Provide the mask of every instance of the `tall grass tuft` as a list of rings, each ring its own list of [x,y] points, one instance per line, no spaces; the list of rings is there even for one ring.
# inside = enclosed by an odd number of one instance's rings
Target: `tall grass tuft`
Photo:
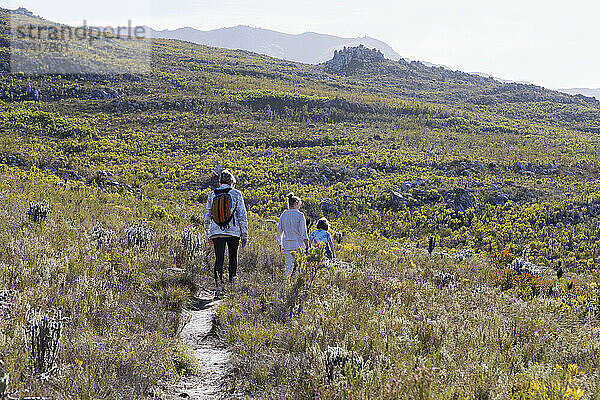
[[[428,248],[428,254],[431,255],[432,255],[433,252],[436,244],[435,242],[435,238],[432,236],[429,237]]]
[[[202,235],[196,231],[193,227],[187,227],[180,233],[182,247],[188,255],[193,256],[199,253],[202,248]]]

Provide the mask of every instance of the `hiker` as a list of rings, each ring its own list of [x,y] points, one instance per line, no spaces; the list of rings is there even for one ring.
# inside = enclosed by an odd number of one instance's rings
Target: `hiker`
[[[316,230],[311,233],[309,239],[309,245],[317,247],[321,243],[325,243],[325,256],[330,260],[336,258],[335,251],[333,244],[332,237],[329,232],[330,226],[329,222],[326,218],[322,218],[317,221]]]
[[[238,248],[241,242],[242,249],[247,243],[248,235],[248,225],[246,209],[241,192],[233,188],[237,180],[229,169],[221,171],[219,188],[209,194],[204,215],[204,224],[209,243],[214,246],[216,259],[214,269],[214,275],[216,283],[215,298],[220,299],[223,295],[223,269],[225,253],[225,248],[227,245],[229,256],[229,282],[233,287],[237,271],[238,255]]]
[[[284,281],[290,278],[294,270],[294,258],[291,253],[302,248],[308,249],[308,238],[306,226],[306,220],[304,214],[298,210],[302,203],[301,199],[290,192],[287,197],[288,209],[282,213],[279,219],[276,239],[284,256],[284,260],[285,264],[283,277]]]

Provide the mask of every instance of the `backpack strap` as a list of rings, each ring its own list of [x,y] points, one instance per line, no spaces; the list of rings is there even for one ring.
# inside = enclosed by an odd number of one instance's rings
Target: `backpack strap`
[[[228,193],[233,189],[231,188],[224,188],[222,189],[215,189],[214,191],[215,195],[219,195],[221,194]]]

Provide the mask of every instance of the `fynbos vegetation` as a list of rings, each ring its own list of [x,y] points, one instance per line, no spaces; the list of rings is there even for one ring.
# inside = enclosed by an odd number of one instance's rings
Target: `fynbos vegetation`
[[[109,245],[114,235],[114,233],[112,230],[105,228],[100,225],[95,225],[90,235],[90,239],[95,242],[98,248]]]
[[[317,66],[286,62],[254,54],[157,39],[145,43],[152,48],[152,69],[138,75],[25,75],[9,73],[9,46],[0,46],[0,284],[0,398],[9,396],[96,399],[168,398],[168,386],[183,374],[194,374],[196,364],[176,338],[199,289],[213,289],[212,256],[202,229],[203,206],[223,166],[234,170],[249,213],[250,238],[240,254],[238,280],[218,308],[212,332],[231,346],[233,372],[224,387],[252,398],[385,399],[600,399],[600,228],[600,103],[590,98],[571,96],[531,85],[501,83],[493,79],[402,60],[385,60],[376,52],[350,49],[338,54],[336,62]],[[303,198],[302,209],[310,222],[328,216],[338,260],[325,262],[323,246],[296,253],[296,272],[287,286],[282,283],[283,262],[273,231],[290,190]],[[93,55],[94,59],[113,59],[117,38]],[[40,19],[17,13],[20,23],[40,24]],[[9,43],[5,29],[0,29],[0,44]],[[126,66],[133,58],[120,56],[115,59]]]
[[[125,229],[125,233],[129,246],[137,246],[141,248],[144,248],[148,246],[152,240],[153,236],[153,232],[151,228],[140,222],[138,222],[129,226]]]
[[[57,367],[57,361],[58,353],[64,321],[60,310],[55,310],[47,312],[43,312],[40,310],[33,310],[28,313],[25,331],[30,353],[32,360],[35,373],[40,374],[51,374]]]
[[[51,208],[50,204],[46,201],[41,201],[43,202],[34,203],[30,205],[27,211],[27,215],[32,222],[41,222],[47,219],[51,212]]]

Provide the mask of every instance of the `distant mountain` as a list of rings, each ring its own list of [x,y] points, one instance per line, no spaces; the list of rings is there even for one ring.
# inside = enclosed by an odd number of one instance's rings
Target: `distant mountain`
[[[214,47],[245,50],[281,59],[311,64],[318,64],[331,59],[334,51],[347,47],[353,47],[363,45],[369,48],[376,48],[382,52],[387,59],[397,60],[402,57],[393,50],[391,46],[379,40],[365,36],[361,38],[344,38],[336,36],[309,32],[298,34],[288,34],[270,30],[239,25],[234,27],[223,28],[207,31],[203,31],[188,27],[171,30],[158,31],[148,28],[150,35],[155,38],[176,39]]]
[[[558,89],[558,91],[569,94],[574,95],[580,94],[589,97],[593,97],[599,100],[600,100],[600,88],[593,89],[591,88],[571,88],[569,89]]]

